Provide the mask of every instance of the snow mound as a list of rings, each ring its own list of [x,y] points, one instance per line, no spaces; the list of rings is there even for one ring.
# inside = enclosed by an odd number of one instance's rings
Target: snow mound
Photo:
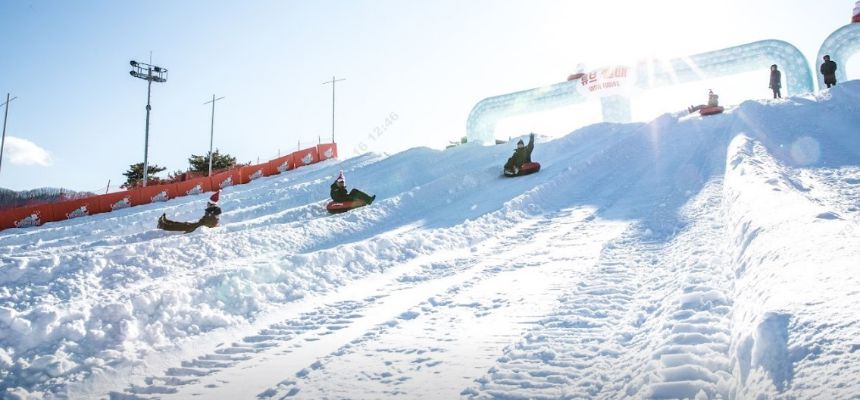
[[[224,398],[233,390],[260,398],[424,396],[486,398],[701,398],[811,397],[845,398],[860,396],[860,326],[857,322],[860,250],[860,82],[854,81],[815,95],[780,100],[748,101],[711,117],[664,115],[646,124],[597,124],[537,145],[533,157],[543,165],[541,173],[513,179],[501,178],[501,167],[514,145],[485,147],[469,144],[444,151],[417,148],[393,155],[369,154],[341,162],[333,160],[221,191],[222,224],[186,235],[154,229],[162,212],[177,220],[198,219],[208,196],[199,195],[31,228],[0,232],[0,394],[5,398],[182,396],[187,386]],[[378,196],[373,205],[339,215],[327,214],[328,184],[344,169],[351,185]],[[218,380],[217,376],[270,365],[272,357],[254,358],[288,345],[300,356],[307,347],[307,363],[255,381]],[[376,366],[365,361],[371,345],[388,359]],[[445,341],[421,335],[432,331],[452,335]],[[357,291],[355,299],[326,301],[343,295]],[[310,308],[287,320],[283,313]],[[503,326],[504,334],[482,326]],[[371,283],[393,273],[385,284]]]

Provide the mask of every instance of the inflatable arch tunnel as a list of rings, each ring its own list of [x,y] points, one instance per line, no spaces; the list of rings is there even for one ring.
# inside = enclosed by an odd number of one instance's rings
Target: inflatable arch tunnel
[[[494,130],[499,119],[573,105],[599,98],[602,106],[603,120],[609,122],[631,122],[630,99],[624,94],[608,90],[598,98],[582,88],[589,85],[598,92],[603,88],[621,85],[643,90],[727,76],[754,71],[766,71],[771,64],[778,64],[783,73],[787,94],[793,94],[814,91],[812,71],[806,59],[798,49],[789,43],[778,40],[764,40],[742,45],[665,61],[643,60],[630,67],[607,68],[584,76],[582,80],[574,80],[528,90],[486,98],[474,106],[467,120],[467,137],[469,142],[495,143]],[[835,41],[845,40],[841,34]],[[835,58],[837,51],[831,51]],[[852,36],[857,46],[856,36]]]
[[[818,72],[822,63],[824,55],[830,55],[831,59],[839,64],[836,73],[837,83],[847,81],[847,76],[845,67],[848,60],[860,50],[860,23],[852,23],[841,28],[831,34],[822,44],[817,57],[816,64],[816,75],[818,78],[818,85],[820,89],[826,86],[823,81],[823,76]]]

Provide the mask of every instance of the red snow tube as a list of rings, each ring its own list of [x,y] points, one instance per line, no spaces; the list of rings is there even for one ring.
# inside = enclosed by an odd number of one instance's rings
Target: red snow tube
[[[852,23],[860,23],[860,14],[856,15],[852,18]]]
[[[359,200],[354,200],[350,201],[339,202],[333,201],[329,202],[326,206],[327,211],[333,214],[341,213],[346,212],[352,209],[361,207],[366,205],[365,201]]]
[[[699,110],[700,115],[704,116],[718,114],[723,112],[724,108],[720,106],[709,106],[703,108]]]
[[[509,173],[508,171],[504,171],[504,175],[510,177],[526,175],[534,173],[540,171],[540,164],[535,162],[530,162],[528,163],[524,163],[520,168],[518,173],[516,174]]]

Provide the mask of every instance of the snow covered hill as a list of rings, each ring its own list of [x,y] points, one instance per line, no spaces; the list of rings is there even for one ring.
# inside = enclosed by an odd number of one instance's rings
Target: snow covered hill
[[[221,226],[184,235],[155,230],[156,217],[164,213],[177,220],[198,219],[208,195],[193,196],[33,228],[0,232],[0,392],[4,398],[262,398],[602,398],[850,398],[860,396],[860,116],[860,83],[854,80],[818,94],[773,101],[747,101],[712,118],[668,113],[647,124],[597,124],[554,140],[538,141],[533,157],[543,165],[541,173],[519,178],[500,178],[500,169],[514,145],[487,147],[466,145],[444,151],[419,148],[388,156],[369,154],[342,162],[330,161],[223,190]],[[341,168],[350,186],[378,195],[374,205],[336,216],[324,212],[329,185]]]

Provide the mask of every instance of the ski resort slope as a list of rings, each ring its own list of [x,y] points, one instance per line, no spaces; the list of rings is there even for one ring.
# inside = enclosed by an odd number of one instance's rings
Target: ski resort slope
[[[386,398],[552,399],[565,398],[851,398],[860,396],[860,104],[860,83],[854,80],[821,93],[782,100],[747,101],[711,118],[670,112],[646,124],[595,124],[554,140],[539,139],[532,157],[543,165],[539,174],[514,178],[500,177],[501,167],[515,145],[465,145],[443,151],[418,148],[389,156],[368,154],[341,162],[331,160],[221,192],[222,219],[219,227],[181,235],[154,229],[162,212],[177,220],[197,220],[209,195],[194,196],[26,229],[0,231],[0,395],[10,399],[43,398],[179,399]],[[340,169],[346,173],[347,185],[378,195],[373,205],[335,216],[324,212],[328,189]]]

